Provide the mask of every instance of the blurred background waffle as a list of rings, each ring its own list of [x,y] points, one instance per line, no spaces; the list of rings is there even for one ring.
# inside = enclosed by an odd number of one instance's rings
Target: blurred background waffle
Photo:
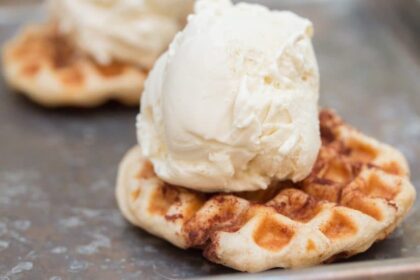
[[[116,175],[116,166],[128,148],[136,144],[134,124],[138,108],[128,109],[115,103],[110,103],[92,111],[69,109],[52,110],[39,108],[22,96],[12,94],[1,80],[0,85],[0,225],[0,277],[12,279],[65,279],[69,278],[152,279],[194,277],[216,275],[235,277],[234,271],[206,262],[198,251],[182,251],[126,223],[121,216],[114,200],[114,182]],[[289,9],[311,19],[315,27],[314,43],[321,70],[321,106],[334,108],[350,124],[363,132],[400,149],[409,161],[414,185],[420,187],[420,67],[419,20],[420,10],[418,1],[334,0],[273,0],[258,2],[277,9]],[[420,215],[417,204],[409,217],[390,238],[373,246],[369,251],[341,265],[332,265],[295,272],[277,270],[264,275],[298,275],[307,279],[334,274],[335,279],[361,278],[367,273],[377,275],[398,275],[402,279],[409,279],[407,273],[419,272],[418,259],[406,259],[420,256]],[[2,0],[0,4],[0,42],[3,43],[13,35],[22,24],[41,19],[43,14],[38,1]],[[241,279],[260,276],[241,276]]]

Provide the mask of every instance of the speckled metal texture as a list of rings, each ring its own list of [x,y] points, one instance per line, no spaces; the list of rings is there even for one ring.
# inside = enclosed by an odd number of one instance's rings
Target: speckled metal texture
[[[138,108],[128,109],[113,103],[94,110],[56,109],[43,109],[9,90],[1,80],[0,90],[0,279],[173,279],[222,275],[224,279],[237,274],[233,271],[210,263],[203,259],[197,250],[183,251],[132,226],[123,220],[115,204],[114,187],[118,163],[128,148],[135,144],[135,118]],[[407,1],[367,1],[363,0],[321,1],[281,1],[273,0],[260,2],[279,9],[290,9],[313,20],[315,28],[315,47],[320,66],[322,83],[321,105],[334,108],[351,124],[359,128],[365,133],[398,147],[407,157],[410,163],[413,185],[420,186],[420,73],[419,31],[405,25],[409,22],[394,3]],[[413,275],[419,271],[419,259],[403,259],[420,256],[420,214],[417,204],[408,218],[398,230],[386,240],[375,245],[367,252],[339,265],[331,265],[295,272],[276,270],[259,276],[250,275],[255,278],[278,276],[312,279],[334,275],[346,279],[386,273],[392,277],[403,272]],[[30,1],[1,1],[0,6],[0,39],[2,43],[14,33],[20,25],[43,16],[39,6]],[[355,261],[364,262],[359,266],[353,265]]]

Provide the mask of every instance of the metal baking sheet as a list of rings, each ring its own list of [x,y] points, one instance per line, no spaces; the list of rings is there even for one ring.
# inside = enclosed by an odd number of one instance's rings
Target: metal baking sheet
[[[137,108],[129,109],[114,103],[91,110],[63,109],[45,109],[33,104],[23,97],[12,92],[0,80],[0,279],[179,279],[193,277],[205,277],[267,279],[277,277],[285,279],[352,279],[387,275],[391,279],[412,276],[414,280],[420,269],[420,216],[417,203],[408,219],[386,240],[375,244],[369,251],[339,264],[321,266],[304,270],[274,270],[261,274],[246,275],[205,261],[198,250],[183,251],[128,224],[120,215],[114,199],[114,185],[118,164],[126,150],[136,143],[134,123]],[[277,9],[289,9],[309,18],[314,22],[316,32],[314,42],[322,76],[321,105],[336,109],[346,120],[366,133],[398,147],[407,157],[410,163],[413,183],[420,187],[420,53],[419,49],[420,31],[409,26],[417,19],[408,19],[409,15],[416,15],[414,1],[317,0],[287,1],[273,0],[260,2]],[[43,17],[38,1],[14,1],[2,0],[0,4],[0,42],[4,42],[23,24]],[[413,3],[412,7],[401,8],[400,2]]]

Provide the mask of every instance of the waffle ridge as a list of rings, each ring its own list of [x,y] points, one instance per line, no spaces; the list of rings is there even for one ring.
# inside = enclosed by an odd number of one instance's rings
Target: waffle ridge
[[[201,193],[165,183],[154,174],[152,164],[143,158],[139,147],[133,148],[125,157],[120,166],[116,191],[119,206],[124,216],[132,223],[155,235],[163,238],[181,248],[200,248],[207,259],[242,271],[257,272],[277,267],[290,268],[309,266],[357,254],[366,250],[376,241],[383,239],[393,231],[410,209],[415,199],[415,190],[409,180],[408,166],[403,156],[393,148],[364,135],[346,124],[332,110],[322,110],[320,116],[322,147],[312,172],[306,179],[298,183],[286,182],[273,183],[267,190],[238,193]]]

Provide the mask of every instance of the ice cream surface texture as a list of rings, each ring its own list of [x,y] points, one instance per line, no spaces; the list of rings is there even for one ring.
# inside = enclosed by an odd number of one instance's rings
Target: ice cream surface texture
[[[102,64],[109,64],[113,59],[136,64],[145,68],[150,68],[162,52],[166,50],[175,35],[184,25],[188,14],[192,12],[194,0],[49,0],[49,6],[52,17],[58,21],[61,32],[72,37],[79,48],[88,53],[97,61]]]
[[[159,58],[147,80],[141,103],[141,112],[137,120],[137,133],[142,152],[153,164],[157,175],[166,182],[205,192],[230,192],[266,189],[272,181],[283,180],[298,181],[304,179],[311,171],[320,147],[320,137],[318,116],[319,76],[317,64],[311,42],[313,30],[311,22],[288,11],[271,11],[261,5],[240,3],[234,6],[230,1],[205,0],[197,2],[195,14],[191,16],[185,29],[176,36],[168,51]]]

